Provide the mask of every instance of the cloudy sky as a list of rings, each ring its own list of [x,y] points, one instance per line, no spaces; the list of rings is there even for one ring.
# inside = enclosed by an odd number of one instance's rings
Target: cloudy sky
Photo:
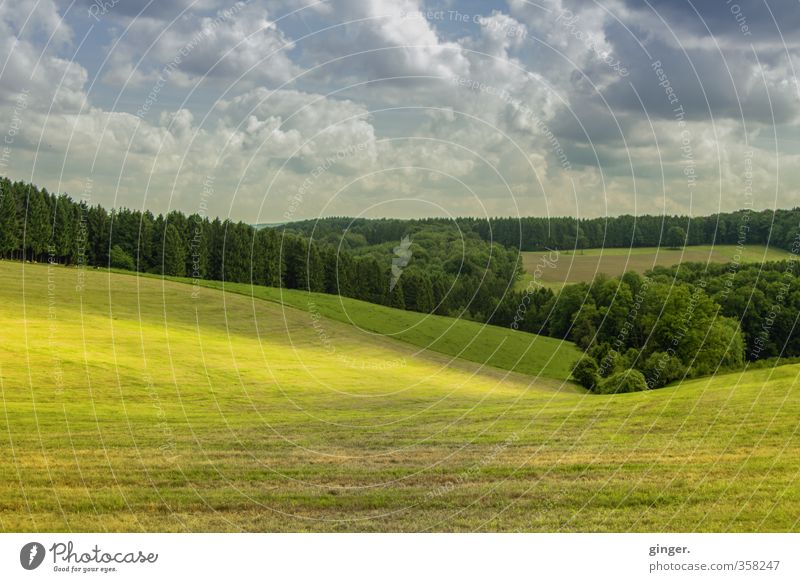
[[[796,69],[800,64],[800,3],[796,0],[623,1],[331,0],[220,2],[216,0],[5,0],[0,7],[0,97],[4,142],[0,173],[104,205],[206,213],[256,223],[321,216],[575,215],[590,216],[668,212],[698,215],[744,207],[764,208],[800,206],[800,101]]]

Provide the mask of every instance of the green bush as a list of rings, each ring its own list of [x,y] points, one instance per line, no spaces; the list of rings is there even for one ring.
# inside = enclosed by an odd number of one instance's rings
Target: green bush
[[[131,271],[135,270],[135,266],[133,258],[128,254],[118,245],[114,245],[110,253],[110,266],[113,268],[131,270]]]
[[[652,353],[645,361],[640,368],[644,374],[650,388],[659,388],[683,377],[686,372],[686,368],[678,358],[665,352],[656,351]]]
[[[589,390],[594,390],[600,378],[598,365],[594,359],[588,356],[586,356],[577,362],[572,372],[572,378],[581,385]]]
[[[637,370],[631,369],[622,372],[618,372],[603,380],[596,387],[595,392],[601,394],[616,394],[643,391],[648,389],[647,383],[643,374]]]
[[[599,366],[599,375],[604,378],[609,377],[617,373],[622,372],[628,368],[624,356],[614,349],[610,349],[604,353],[602,357],[597,359]]]
[[[642,356],[639,349],[633,348],[629,348],[621,355],[620,362],[622,366],[622,369],[635,368],[639,368],[641,364],[642,360]]]

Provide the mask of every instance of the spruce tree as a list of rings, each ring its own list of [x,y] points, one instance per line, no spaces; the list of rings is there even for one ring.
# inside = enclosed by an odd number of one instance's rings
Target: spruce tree
[[[74,229],[73,224],[72,202],[67,195],[62,194],[56,200],[53,243],[59,262],[63,261],[68,263],[73,253],[71,248],[74,244],[73,233]]]
[[[185,259],[186,253],[185,244],[177,228],[174,224],[168,223],[164,234],[163,267],[163,271],[164,275],[173,276],[185,276]]]
[[[392,289],[390,293],[390,306],[395,308],[402,309],[406,309],[402,280],[398,280],[394,287]]]
[[[40,191],[31,185],[28,190],[28,204],[25,227],[25,244],[30,254],[29,257],[31,261],[37,261],[41,259],[47,248],[51,233],[50,224],[50,215],[46,198],[46,191]]]
[[[15,198],[11,189],[10,181],[4,180],[0,184],[0,258],[13,257],[14,253],[20,245],[20,231]]]

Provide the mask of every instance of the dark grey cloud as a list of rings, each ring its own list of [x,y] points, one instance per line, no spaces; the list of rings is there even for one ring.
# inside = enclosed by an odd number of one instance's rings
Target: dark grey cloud
[[[797,117],[800,107],[794,83],[788,82],[791,70],[789,61],[780,52],[761,49],[754,53],[751,46],[718,48],[714,46],[699,48],[693,45],[686,48],[665,42],[636,27],[629,27],[636,35],[637,39],[615,22],[607,25],[607,34],[617,53],[622,54],[631,74],[612,84],[606,93],[608,101],[614,109],[642,112],[641,100],[648,115],[657,118],[674,118],[681,106],[687,120],[726,118],[763,123],[788,123]],[[647,53],[642,48],[639,42],[643,42]]]
[[[604,103],[599,93],[592,94],[576,94],[571,96],[569,107],[561,107],[550,125],[555,134],[561,139],[581,143],[595,143],[624,146],[626,138],[625,134],[631,127],[632,120],[626,115],[626,111],[617,112]]]
[[[657,13],[672,27],[700,36],[741,37],[743,41],[769,40],[773,41],[779,37],[779,31],[788,37],[800,31],[800,8],[796,0],[714,0],[625,0],[626,6],[638,11]]]

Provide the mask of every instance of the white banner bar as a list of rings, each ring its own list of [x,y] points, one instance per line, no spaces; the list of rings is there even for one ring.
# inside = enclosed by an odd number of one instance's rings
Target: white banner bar
[[[696,580],[745,580],[800,581],[799,534],[5,534],[0,535],[0,580],[112,580],[116,581],[241,580],[251,579],[368,582],[384,581],[589,580],[639,581]]]

